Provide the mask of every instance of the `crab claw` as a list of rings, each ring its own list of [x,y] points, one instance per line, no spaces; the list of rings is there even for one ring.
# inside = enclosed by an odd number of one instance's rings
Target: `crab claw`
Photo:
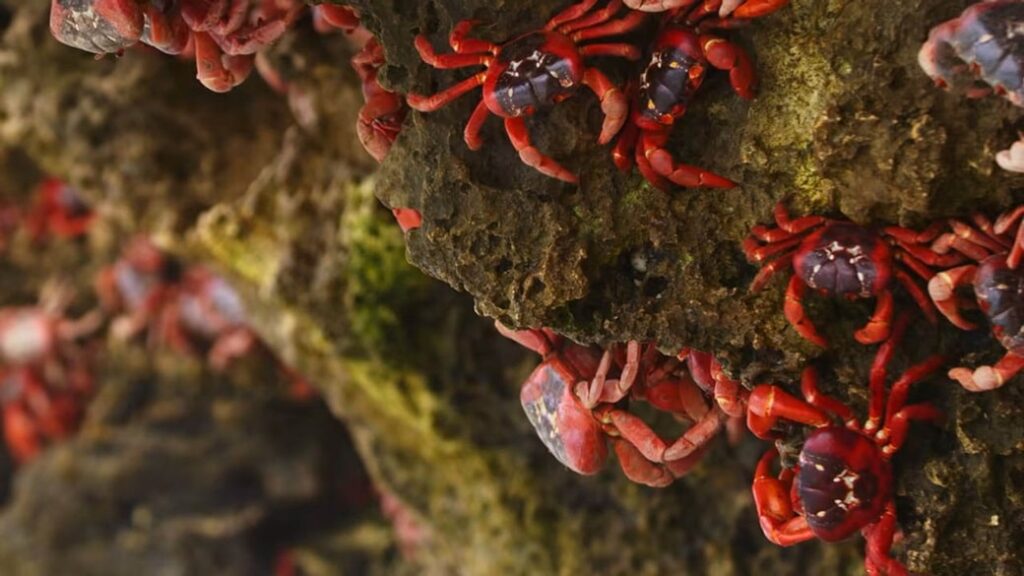
[[[996,154],[996,161],[1000,167],[1005,170],[1013,172],[1024,173],[1024,138],[1014,143],[1009,149],[1001,151]]]
[[[197,77],[202,84],[213,92],[223,93],[229,91],[245,80],[253,68],[255,58],[251,55],[229,55],[224,53],[206,32],[197,32],[193,34],[197,67]]]
[[[51,0],[50,27],[52,35],[60,42],[78,49],[98,54],[118,53],[138,42],[143,33],[145,25],[144,13],[135,0]]]

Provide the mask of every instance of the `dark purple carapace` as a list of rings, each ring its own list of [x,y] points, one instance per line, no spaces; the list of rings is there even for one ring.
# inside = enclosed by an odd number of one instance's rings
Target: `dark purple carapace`
[[[516,117],[529,115],[537,110],[551,107],[558,102],[567,98],[577,91],[582,81],[583,61],[575,44],[566,36],[558,32],[542,31],[525,35],[511,41],[502,47],[496,58],[496,63],[488,72],[488,78],[484,86],[484,95],[490,112],[503,117]]]
[[[98,54],[118,53],[138,42],[144,30],[144,16],[139,4],[132,0],[52,0],[51,7],[50,26],[53,36],[64,44],[86,51]]]
[[[580,474],[593,474],[600,470],[607,457],[607,449],[604,434],[590,413],[580,402],[573,392],[573,388],[580,374],[557,356],[548,359],[536,368],[521,389],[521,404],[538,436],[553,455],[564,465]]]
[[[1024,351],[1024,281],[1024,269],[1011,269],[1007,266],[1005,254],[996,254],[985,259],[978,267],[974,281],[974,291],[982,310],[990,322],[994,335],[1004,347],[1011,351],[1018,352]]]
[[[697,34],[692,29],[670,26],[661,32],[655,44],[648,64],[641,76],[638,97],[637,121],[642,127],[655,125],[670,126],[678,118],[685,114],[689,102],[701,84],[705,75],[705,67]]]
[[[1024,2],[1017,0],[996,0],[976,3],[965,10],[959,17],[936,26],[919,53],[919,64],[937,83],[948,88],[970,90],[980,79],[1018,106],[1024,106]]]
[[[808,524],[816,536],[826,541],[838,541],[850,536],[879,517],[891,496],[892,476],[891,467],[876,444],[862,434],[845,428],[828,427],[815,431],[808,437],[800,454],[797,480],[797,491]]]
[[[797,250],[794,260],[795,271],[808,286],[825,293],[853,298],[867,298],[876,294],[889,283],[892,266],[892,254],[889,246],[875,231],[847,222],[832,222],[804,239]]]

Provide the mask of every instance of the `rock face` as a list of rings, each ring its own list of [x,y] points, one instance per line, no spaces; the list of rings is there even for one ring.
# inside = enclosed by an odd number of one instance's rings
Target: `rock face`
[[[321,405],[281,402],[281,389],[251,387],[242,397],[228,380],[200,372],[195,364],[171,358],[159,369],[124,351],[116,360],[116,368],[105,370],[105,385],[79,437],[52,450],[20,472],[13,496],[0,520],[3,544],[0,548],[0,565],[5,573],[30,575],[61,574],[194,574],[269,575],[273,556],[323,528],[356,523],[360,516],[376,508],[369,481],[340,426]]]
[[[303,369],[347,426],[372,478],[402,498],[427,535],[410,559],[411,573],[524,573],[861,574],[860,542],[778,549],[761,536],[748,490],[754,462],[764,447],[753,441],[715,447],[696,471],[665,491],[630,485],[611,464],[595,479],[572,476],[543,449],[518,406],[518,385],[537,361],[499,337],[474,310],[516,326],[546,325],[586,343],[654,339],[667,351],[687,345],[717,352],[743,381],[790,383],[812,356],[822,369],[824,390],[864,409],[873,348],[857,345],[849,336],[870,314],[871,303],[838,303],[811,297],[808,310],[835,346],[825,353],[800,340],[782,319],[782,281],[753,296],[745,290],[756,270],[745,262],[737,244],[755,223],[768,222],[775,201],[786,198],[794,213],[825,213],[867,224],[920,224],[932,218],[1011,205],[1022,180],[997,170],[991,156],[1013,140],[1016,112],[999,100],[965,102],[933,89],[915,65],[916,51],[931,24],[957,14],[967,2],[947,0],[836,2],[802,0],[729,36],[751,51],[762,80],[759,97],[751,103],[738,100],[722,77],[709,80],[670,142],[675,156],[741,182],[733,191],[654,190],[635,173],[619,174],[596,139],[601,116],[593,95],[581,94],[528,121],[536,145],[582,175],[579,188],[546,178],[521,163],[495,119],[487,123],[482,151],[468,151],[461,134],[476,97],[469,95],[433,114],[412,114],[375,181],[352,130],[359,92],[342,37],[316,37],[304,23],[271,53],[300,90],[286,102],[252,80],[225,98],[206,94],[192,78],[191,64],[140,52],[98,63],[48,39],[43,2],[3,0],[12,17],[0,19],[0,145],[13,149],[2,183],[30,182],[23,156],[80,185],[123,227],[159,228],[167,245],[215,260],[238,281],[261,331],[285,359]],[[942,430],[918,427],[895,462],[903,554],[913,570],[933,575],[1024,573],[1024,447],[1020,383],[986,395],[968,395],[952,382],[937,377],[916,390],[914,399],[935,401],[948,413]],[[93,433],[51,454],[21,477],[41,487],[73,455],[82,457],[81,484],[60,483],[42,496],[18,496],[0,523],[15,558],[69,550],[52,561],[84,561],[63,538],[26,539],[45,497],[98,487],[159,455],[186,464],[217,447],[285,461],[298,457],[266,437],[253,444],[213,425],[214,414],[196,406],[206,423],[178,453],[119,432],[102,441]],[[425,32],[439,48],[456,20],[478,18],[480,36],[498,42],[542,25],[565,2],[361,1],[357,7],[388,53],[382,82],[396,89],[426,93],[448,86],[469,72],[438,72],[420,63],[411,43],[415,32]],[[988,336],[920,325],[893,371],[936,350],[972,366],[1001,354]],[[238,500],[213,500],[227,542],[204,548],[196,561],[212,562],[213,548],[230,560],[199,565],[166,556],[175,567],[266,568],[245,544]],[[85,516],[97,521],[96,543],[116,535],[108,501],[75,496],[53,510],[55,526]],[[373,195],[387,205],[420,209],[425,224],[403,237]],[[161,514],[139,544],[171,556],[162,539],[182,525]],[[327,554],[302,565],[313,574],[341,573],[342,562]],[[198,488],[222,485],[223,476],[181,473],[180,482]],[[604,59],[598,63],[618,82],[636,72],[631,65]],[[405,265],[406,255],[414,265],[470,296],[460,296]],[[236,422],[260,422],[273,417],[258,409]],[[268,467],[252,462],[252,476],[266,479]],[[168,499],[187,518],[197,509]],[[642,43],[649,29],[629,37]]]
[[[741,186],[728,191],[676,189],[666,194],[650,187],[637,172],[619,174],[610,161],[609,148],[596,145],[599,103],[586,91],[527,121],[537,146],[581,175],[579,187],[551,179],[522,164],[496,119],[484,129],[485,148],[473,153],[462,142],[462,129],[479,96],[478,90],[435,113],[412,114],[394,150],[383,166],[379,194],[387,205],[416,207],[425,215],[424,226],[408,238],[412,264],[474,296],[479,311],[515,326],[549,326],[581,341],[620,341],[627,337],[656,340],[668,350],[686,345],[731,353],[746,347],[809,351],[780,321],[780,289],[750,296],[745,290],[756,269],[746,264],[738,245],[754,224],[770,222],[772,205],[784,198],[794,210],[844,216],[862,224],[914,224],[980,207],[1001,208],[1012,202],[1009,191],[1023,180],[997,169],[992,154],[1014,138],[1009,120],[1019,114],[997,98],[969,103],[935,89],[915,61],[930,24],[956,14],[966,3],[945,0],[845,3],[796,0],[783,10],[728,35],[750,51],[761,79],[758,98],[748,103],[732,94],[724,75],[713,73],[676,129],[669,147],[677,158],[735,179]],[[371,28],[377,25],[389,58],[389,77],[399,89],[429,93],[448,86],[468,73],[436,71],[419,61],[405,30],[424,32],[440,50],[453,23],[465,18],[481,20],[477,34],[496,43],[540,26],[565,2],[532,2],[529,11],[483,1],[424,3],[418,11],[392,12],[390,3],[365,2]],[[595,63],[618,79],[638,74],[638,66],[600,58]],[[652,33],[646,29],[627,38],[640,44]]]

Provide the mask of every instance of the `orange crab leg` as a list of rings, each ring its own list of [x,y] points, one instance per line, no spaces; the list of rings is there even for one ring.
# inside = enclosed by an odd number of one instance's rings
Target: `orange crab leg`
[[[854,338],[862,344],[872,344],[880,342],[888,337],[890,328],[893,311],[893,298],[890,290],[886,289],[880,292],[876,298],[876,308],[871,318],[866,325],[854,333]]]
[[[957,307],[957,301],[955,297],[955,291],[957,287],[973,283],[975,274],[978,266],[972,265],[966,265],[939,273],[929,281],[928,288],[930,298],[941,313],[953,324],[963,330],[973,330],[977,328],[975,324],[966,320],[961,316]]]
[[[789,546],[812,539],[814,535],[805,519],[795,513],[790,499],[793,477],[793,472],[785,469],[777,479],[771,476],[771,465],[778,456],[777,450],[773,447],[760,459],[756,469],[752,489],[755,505],[763,532],[768,540],[780,546]]]
[[[710,64],[718,69],[729,72],[730,80],[733,89],[741,98],[749,100],[753,98],[756,85],[756,75],[753,64],[744,50],[737,45],[716,36],[704,35],[699,39],[702,49]]]
[[[1008,380],[1024,369],[1024,358],[1012,352],[1009,352],[993,366],[981,366],[972,372],[969,368],[959,367],[951,369],[948,374],[950,378],[956,380],[967,390],[974,392],[983,392],[1001,387]]]
[[[609,142],[619,131],[627,119],[629,111],[629,103],[623,93],[601,72],[596,68],[587,68],[584,74],[583,83],[593,91],[601,103],[601,108],[605,117],[598,143],[603,145]]]
[[[779,418],[817,427],[827,426],[830,422],[828,415],[822,410],[789,394],[776,386],[763,384],[755,387],[751,393],[748,402],[747,422],[748,427],[755,436],[764,439],[774,439],[773,429]]]
[[[803,297],[806,291],[806,287],[802,280],[797,275],[793,275],[788,283],[783,310],[786,318],[798,333],[807,340],[823,348],[828,346],[828,340],[819,333],[805,313],[802,303]]]
[[[578,178],[551,158],[543,154],[531,143],[525,122],[522,117],[505,119],[505,125],[506,131],[514,147],[518,152],[523,163],[548,176],[574,184],[578,182]]]

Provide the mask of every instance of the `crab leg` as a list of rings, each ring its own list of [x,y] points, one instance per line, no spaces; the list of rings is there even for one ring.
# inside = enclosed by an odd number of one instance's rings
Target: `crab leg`
[[[770,471],[771,465],[778,455],[777,449],[772,448],[763,455],[756,468],[752,489],[755,505],[762,530],[768,540],[780,546],[789,546],[812,539],[814,535],[803,516],[795,514],[790,497],[793,479],[792,470],[784,470],[778,478],[773,478]]]
[[[617,13],[622,6],[621,0],[611,0],[604,8],[591,12],[588,16],[578,18],[568,22],[558,27],[558,31],[563,34],[568,35],[577,30],[588,28],[609,20]]]
[[[729,72],[731,85],[739,97],[749,100],[753,98],[756,84],[756,76],[753,65],[745,51],[735,44],[715,36],[704,35],[699,39],[702,49],[710,64],[718,69]]]
[[[891,547],[895,538],[896,526],[896,519],[895,504],[890,500],[878,522],[865,528],[862,532],[866,540],[865,553],[865,563],[869,566],[873,566],[877,573],[889,576],[906,576],[909,572],[904,565],[891,556]]]
[[[802,280],[796,274],[790,278],[785,295],[784,310],[785,317],[799,334],[807,340],[821,347],[828,347],[827,339],[820,334],[805,314],[802,302],[806,287]],[[889,309],[891,314],[891,301]],[[879,301],[883,300],[880,296]]]
[[[660,190],[667,191],[671,189],[671,183],[653,168],[648,158],[644,153],[642,145],[636,144],[634,148],[636,164],[642,175],[647,181]],[[643,132],[639,132],[637,138],[638,140],[642,141],[644,137]],[[631,122],[626,128],[635,127]]]
[[[684,9],[694,4],[699,0],[625,0],[625,4],[632,9],[645,12],[662,12],[675,9]]]
[[[146,38],[146,43],[167,54],[180,54],[188,43],[190,31],[185,23],[177,13],[168,18],[156,5],[148,4],[141,6],[148,23]]]
[[[893,298],[890,290],[886,289],[879,292],[876,298],[876,308],[874,313],[866,325],[854,333],[855,339],[862,344],[872,344],[880,342],[888,337],[890,328],[893,311]]]
[[[618,57],[630,60],[638,60],[642,54],[636,47],[632,45],[621,43],[608,43],[606,44],[593,44],[581,47],[579,53],[585,57],[598,56],[605,56]]]
[[[454,69],[478,65],[488,66],[493,58],[485,51],[447,54],[437,54],[428,38],[423,35],[418,35],[414,41],[414,45],[423,61],[435,68],[442,69]]]
[[[202,84],[212,91],[220,93],[227,92],[244,81],[251,71],[253,66],[253,55],[226,55],[206,32],[194,32],[193,37],[197,67],[197,77]]]
[[[751,236],[746,239],[743,244],[743,248],[749,262],[762,262],[766,259],[779,253],[784,252],[796,246],[803,240],[803,236],[795,235],[782,240],[763,245],[759,243],[757,239]]]
[[[891,389],[886,410],[886,425],[879,433],[879,439],[884,440],[891,430],[898,415],[903,411],[908,397],[910,387],[933,374],[944,364],[945,358],[940,355],[934,355],[906,370],[894,384]],[[892,444],[902,444],[902,439],[897,443],[893,432]],[[894,451],[898,449],[898,445],[894,447]],[[918,405],[927,407],[931,405]]]
[[[341,30],[346,33],[350,33],[360,26],[360,21],[357,13],[350,7],[325,3],[315,6],[314,17],[315,20],[321,20],[330,26]]]
[[[816,216],[812,215],[791,219],[787,210],[783,202],[778,202],[773,210],[773,215],[779,228],[794,234],[802,232],[817,225],[825,223],[827,219],[821,216]]]
[[[1024,357],[1009,352],[993,366],[982,366],[971,372],[969,368],[959,367],[950,370],[947,376],[956,380],[966,389],[973,392],[981,392],[999,388],[1008,380],[1024,369]]]
[[[496,54],[500,49],[498,45],[481,39],[473,38],[467,38],[468,33],[479,23],[475,20],[464,20],[457,23],[453,28],[449,36],[449,44],[454,51],[459,54],[480,53],[485,53]]]
[[[712,365],[712,375],[715,382],[714,397],[717,404],[722,411],[728,416],[734,418],[745,416],[745,392],[737,381],[731,379],[725,376],[716,360]]]
[[[935,407],[929,404],[915,404],[904,407],[895,414],[887,417],[888,425],[883,431],[888,431],[891,435],[887,445],[881,448],[884,455],[890,456],[898,451],[905,442],[910,422],[916,420],[923,420],[937,422],[942,419],[943,413]]]
[[[514,341],[522,346],[535,352],[546,358],[553,352],[558,343],[552,341],[542,330],[513,330],[496,321],[495,326],[498,331],[501,335]]]
[[[768,281],[777,271],[785,269],[792,265],[793,255],[789,254],[770,262],[760,270],[751,283],[749,290],[753,292],[761,290]]]
[[[955,266],[963,263],[963,258],[958,254],[940,254],[927,248],[907,243],[899,239],[894,239],[897,245],[898,249],[929,266],[944,268]],[[930,275],[925,275],[918,271],[919,274],[926,280],[930,279]]]
[[[950,220],[950,225],[957,236],[971,243],[982,247],[991,252],[1001,252],[1005,250],[1006,246],[984,234],[980,233],[970,225],[958,220]],[[1005,225],[1001,228],[998,220],[994,229],[999,234],[1005,233],[1007,222],[1001,222]]]
[[[747,423],[748,427],[754,435],[762,439],[770,439],[775,438],[771,431],[780,418],[816,427],[826,426],[830,423],[830,419],[824,411],[801,400],[772,385],[762,385],[755,386],[748,400]]]
[[[545,30],[554,30],[564,24],[581,17],[597,4],[597,0],[583,0],[563,10],[551,18],[545,26]]]
[[[664,487],[670,485],[675,479],[675,475],[667,470],[665,466],[652,462],[646,458],[631,444],[627,441],[619,439],[612,439],[611,443],[618,459],[620,466],[627,478],[634,482],[652,487]]]
[[[646,15],[640,12],[631,12],[621,19],[608,21],[600,25],[591,27],[577,31],[569,35],[572,40],[578,44],[584,41],[594,39],[618,35],[633,31],[644,23],[646,19]]]
[[[640,144],[644,154],[656,172],[678,185],[685,187],[699,187],[732,188],[737,184],[723,177],[695,166],[677,163],[663,146],[667,141],[667,133],[645,131],[641,133]]]
[[[1016,269],[1018,266],[1024,253],[1024,221],[1019,226],[1014,241],[1013,246],[1007,258],[1007,264],[1009,268]]]
[[[613,148],[612,154],[614,163],[619,170],[624,172],[629,171],[633,163],[633,156],[630,152],[635,150],[635,145],[639,136],[639,130],[634,123],[630,122],[624,126],[616,143]]]
[[[939,273],[929,282],[928,287],[930,298],[941,313],[953,324],[963,330],[975,330],[977,326],[963,318],[958,311],[955,291],[957,287],[973,283],[975,274],[978,266],[972,265],[966,265]]]
[[[679,438],[669,445],[663,440],[639,417],[623,410],[611,409],[601,415],[601,419],[609,422],[625,440],[634,446],[646,458],[652,462],[660,463],[684,458],[715,436],[722,423],[721,413],[717,410],[709,410],[703,419],[695,423]]]
[[[518,152],[523,163],[548,176],[574,184],[578,182],[578,178],[551,158],[543,154],[531,143],[525,122],[522,117],[505,119],[505,125],[506,131],[514,147]],[[410,94],[410,106],[412,104]]]
[[[893,273],[897,279],[904,288],[912,297],[930,324],[937,324],[938,320],[936,315],[934,306],[921,287],[906,273],[901,270],[897,270]]]
[[[407,95],[407,102],[411,108],[423,112],[433,112],[461,96],[482,85],[486,78],[486,73],[479,73],[431,96],[425,96],[411,93]]]
[[[864,432],[873,432],[878,429],[882,422],[885,412],[885,391],[887,375],[887,369],[896,348],[901,342],[909,323],[909,316],[902,313],[897,320],[890,336],[879,348],[874,358],[870,372],[869,383],[870,394],[869,401],[868,417],[864,425]]]
[[[601,103],[601,109],[605,116],[598,142],[603,145],[609,142],[620,130],[628,117],[629,109],[629,103],[623,93],[600,71],[596,68],[587,68],[584,74],[583,83],[593,91]]]
[[[607,382],[615,382],[607,380],[607,374],[611,366],[612,359],[610,349],[607,349],[602,356],[595,374],[589,383],[585,381],[578,382],[574,388],[574,392],[580,400],[585,408],[592,409],[601,401]],[[609,395],[615,392],[609,391]]]
[[[480,133],[490,113],[484,100],[480,100],[466,124],[464,132],[464,139],[469,149],[475,151],[481,149],[483,142]]]
[[[818,375],[814,368],[808,367],[803,370],[801,380],[801,392],[807,403],[825,412],[838,416],[851,429],[857,429],[857,419],[849,407],[832,397],[821,393],[818,382]]]
[[[778,10],[786,6],[790,0],[747,0],[732,13],[733,18],[746,19],[752,19],[762,17]]]

